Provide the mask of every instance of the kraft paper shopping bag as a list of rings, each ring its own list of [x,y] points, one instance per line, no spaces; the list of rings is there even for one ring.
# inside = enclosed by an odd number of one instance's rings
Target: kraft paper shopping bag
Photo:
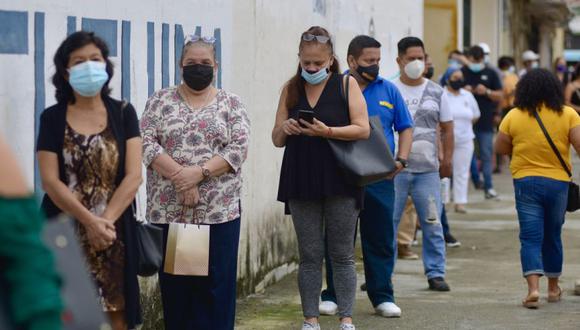
[[[171,223],[169,227],[166,250],[166,257],[164,267],[164,272],[175,275],[207,276],[209,269],[209,255],[210,225],[184,224]]]

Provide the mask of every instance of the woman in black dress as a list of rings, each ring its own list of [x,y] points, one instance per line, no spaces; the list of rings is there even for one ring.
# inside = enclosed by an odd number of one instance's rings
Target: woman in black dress
[[[291,212],[298,240],[300,259],[298,280],[304,318],[303,329],[319,329],[318,319],[319,313],[318,304],[322,281],[322,262],[324,254],[324,237],[326,233],[330,258],[335,271],[333,275],[342,330],[353,330],[352,316],[356,287],[356,273],[354,261],[354,238],[357,219],[362,203],[362,189],[347,183],[343,177],[326,139],[355,140],[368,138],[369,126],[365,100],[355,78],[341,75],[329,33],[324,28],[314,26],[302,34],[299,47],[299,66],[295,76],[285,84],[279,103],[272,138],[275,147],[285,147],[278,194],[278,200],[286,203],[287,211]],[[300,110],[312,111],[314,119],[310,122],[298,118]],[[343,91],[348,83],[350,104],[346,104]]]

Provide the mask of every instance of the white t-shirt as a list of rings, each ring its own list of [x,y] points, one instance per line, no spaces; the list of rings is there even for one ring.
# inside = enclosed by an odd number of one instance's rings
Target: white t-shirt
[[[440,86],[429,80],[425,79],[421,85],[415,86],[410,86],[403,84],[399,78],[392,81],[399,90],[414,120],[413,141],[408,161],[409,165],[407,170],[414,173],[422,173],[439,171],[437,128],[440,122],[451,122],[453,118],[450,108],[447,104],[447,97]]]
[[[481,114],[477,102],[472,93],[460,88],[459,95],[455,95],[446,88],[444,94],[447,100],[447,104],[453,116],[454,128],[454,140],[459,143],[473,140],[475,136],[473,130],[473,120],[479,118]]]

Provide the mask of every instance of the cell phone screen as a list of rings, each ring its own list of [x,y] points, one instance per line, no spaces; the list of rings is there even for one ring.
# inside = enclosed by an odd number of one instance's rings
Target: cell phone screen
[[[313,123],[314,113],[312,110],[299,110],[298,113],[298,119],[302,119],[306,121],[311,124]],[[301,126],[305,126],[303,125],[301,124]]]

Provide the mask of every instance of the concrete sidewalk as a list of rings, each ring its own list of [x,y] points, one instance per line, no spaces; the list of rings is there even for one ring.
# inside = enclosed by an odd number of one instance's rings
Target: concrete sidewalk
[[[521,307],[521,299],[525,296],[527,288],[521,274],[519,255],[518,226],[514,205],[512,181],[506,168],[503,175],[494,175],[496,189],[501,195],[498,201],[484,200],[482,191],[470,190],[469,214],[459,215],[452,211],[448,213],[453,234],[463,243],[462,247],[448,249],[447,278],[452,290],[448,293],[437,293],[428,291],[421,261],[397,261],[394,279],[396,301],[403,311],[401,319],[387,319],[375,315],[365,292],[358,290],[354,318],[357,329],[580,329],[580,297],[573,295],[574,281],[580,277],[580,214],[569,214],[563,232],[565,260],[561,286],[564,292],[561,303],[548,304],[545,299],[547,283],[542,279],[542,299],[540,310],[528,310]],[[295,273],[261,293],[239,301],[238,306],[236,329],[301,329],[302,317]],[[322,329],[338,329],[338,317],[323,316],[321,320]],[[360,248],[357,244],[358,287],[364,280]],[[414,247],[415,252],[420,252],[420,247]]]

